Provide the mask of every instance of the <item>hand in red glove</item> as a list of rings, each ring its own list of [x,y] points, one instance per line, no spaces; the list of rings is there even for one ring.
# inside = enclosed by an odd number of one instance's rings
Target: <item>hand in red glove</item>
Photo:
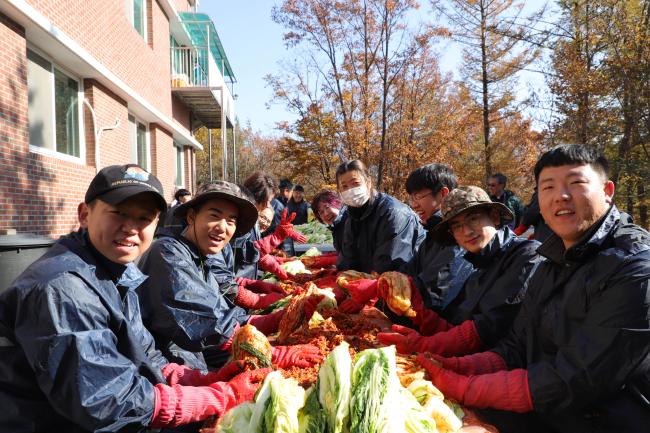
[[[293,225],[290,223],[296,218],[296,212],[292,213],[287,219],[287,208],[283,212],[281,220],[279,224],[274,233],[278,238],[285,239],[286,237],[290,237],[294,240],[301,243],[305,243],[307,239],[304,235],[294,230]]]
[[[220,416],[233,407],[243,402],[252,400],[257,389],[266,375],[272,371],[271,369],[260,369],[242,373],[228,382],[218,382],[208,386],[191,386],[156,384],[154,388],[154,411],[150,426],[156,428],[175,427],[204,420],[210,416],[215,415]]]
[[[374,306],[378,298],[373,298],[368,302],[364,304],[357,302],[351,298],[347,298],[339,305],[338,309],[342,312],[348,314],[355,314],[360,312],[364,308],[368,306]]]
[[[519,369],[479,375],[465,376],[440,367],[438,362],[430,359],[425,354],[420,354],[417,359],[420,364],[427,370],[435,386],[448,398],[456,400],[460,403],[468,406],[480,408],[489,408],[522,413],[533,411],[533,406],[527,376],[527,370]]]
[[[314,313],[317,309],[318,305],[323,299],[325,295],[316,295],[314,294],[309,297],[304,306],[304,314],[306,321],[310,320]]]
[[[351,299],[360,304],[365,304],[372,299],[378,296],[377,290],[378,280],[372,279],[360,279],[358,280],[350,281],[346,287],[349,293]]]
[[[431,354],[431,358],[439,362],[443,368],[450,370],[463,375],[471,375],[493,373],[498,371],[507,370],[507,366],[503,358],[495,352],[487,351],[461,357],[451,357],[447,358],[436,354]]]
[[[417,325],[422,335],[427,336],[451,329],[453,326],[441,317],[435,312],[425,307],[420,291],[413,283],[411,289],[411,308],[416,312],[416,316],[412,318],[412,322]]]
[[[323,357],[317,347],[309,344],[303,344],[305,345],[285,346],[274,346],[272,349],[272,363],[277,368],[288,368],[294,366],[305,368],[321,362]]]
[[[527,231],[527,230],[529,226],[523,225],[525,224],[520,224],[519,226],[514,229],[514,233],[518,236],[520,236]]]
[[[277,261],[276,257],[270,254],[264,254],[259,258],[258,264],[261,269],[266,272],[270,272],[275,275],[278,279],[283,280],[287,280],[290,274],[289,274],[282,268],[280,263]]]
[[[173,363],[166,364],[161,371],[168,385],[199,386],[213,384],[211,383],[230,380],[234,376],[240,373],[244,370],[245,365],[243,361],[233,361],[228,363],[216,371],[210,371],[205,373],[199,370],[190,368],[186,366]]]
[[[392,329],[397,333],[379,333],[377,337],[385,345],[395,344],[399,353],[427,352],[439,354],[444,356],[453,355],[462,355],[478,351],[483,345],[478,335],[473,321],[468,320],[457,326],[447,331],[438,333],[432,336],[422,336],[416,331],[406,327],[398,325],[393,325]]]
[[[254,292],[267,294],[275,292],[275,293],[286,294],[286,292],[279,286],[275,284],[266,282],[259,280],[255,280],[241,277],[235,278],[235,280],[239,286],[247,289]]]
[[[421,343],[425,338],[415,330],[401,325],[394,324],[391,328],[394,332],[393,333],[381,332],[377,334],[377,339],[383,344],[387,346],[391,345],[395,345],[398,352],[404,354],[408,354],[421,351],[420,346]]]
[[[279,324],[286,310],[282,309],[270,314],[264,315],[253,315],[249,317],[248,323],[254,326],[261,332],[266,335],[271,334],[278,331]]]
[[[303,257],[300,259],[306,267],[315,268],[319,268],[331,266],[335,266],[337,262],[338,256],[337,254],[327,254],[325,255],[316,256],[308,257]]]
[[[287,296],[286,294],[275,293],[271,293],[264,295],[259,295],[248,290],[242,287],[239,287],[234,303],[241,307],[251,309],[264,309],[281,299]]]

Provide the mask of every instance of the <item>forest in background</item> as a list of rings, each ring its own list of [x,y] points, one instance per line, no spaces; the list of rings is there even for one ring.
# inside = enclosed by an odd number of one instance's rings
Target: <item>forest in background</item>
[[[404,180],[414,168],[432,162],[449,164],[464,184],[485,185],[488,174],[502,171],[509,179],[508,186],[526,201],[534,189],[533,166],[541,152],[560,143],[584,143],[606,154],[612,165],[612,177],[617,187],[615,202],[641,225],[648,227],[650,155],[650,0],[587,0],[549,2],[534,10],[515,0],[433,0],[426,5],[433,15],[421,13],[423,6],[414,0],[284,0],[271,10],[273,20],[285,28],[285,42],[295,57],[282,60],[283,74],[265,77],[273,97],[269,104],[281,104],[295,115],[295,121],[277,124],[278,131],[255,131],[248,125],[235,125],[237,179],[231,169],[228,180],[241,182],[248,173],[261,169],[304,185],[308,196],[324,188],[334,188],[334,172],[341,161],[360,158],[369,166],[376,188],[405,199]],[[455,74],[443,72],[441,51],[453,45],[462,50],[462,59]],[[521,91],[522,73],[539,75],[546,91]],[[222,176],[222,152],[219,139],[213,141],[212,163],[215,179]],[[197,153],[199,183],[209,178],[207,151]],[[198,140],[207,144],[207,131],[199,131]]]

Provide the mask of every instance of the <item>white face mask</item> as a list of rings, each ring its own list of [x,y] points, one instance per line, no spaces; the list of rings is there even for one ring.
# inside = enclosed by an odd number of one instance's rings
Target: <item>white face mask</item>
[[[354,208],[363,206],[369,199],[369,194],[366,186],[358,186],[344,191],[340,193],[342,200],[346,205]]]

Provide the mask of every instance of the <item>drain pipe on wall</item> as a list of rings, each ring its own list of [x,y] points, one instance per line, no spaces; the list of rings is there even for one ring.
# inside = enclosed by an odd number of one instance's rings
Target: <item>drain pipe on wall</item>
[[[120,120],[118,117],[115,121],[114,125],[100,128],[95,127],[97,126],[95,110],[85,97],[82,102],[88,107],[91,114],[93,124],[93,128],[95,144],[95,158],[96,172],[99,172],[100,168],[100,160],[99,143],[101,135],[105,131],[112,130],[118,128],[120,124]]]

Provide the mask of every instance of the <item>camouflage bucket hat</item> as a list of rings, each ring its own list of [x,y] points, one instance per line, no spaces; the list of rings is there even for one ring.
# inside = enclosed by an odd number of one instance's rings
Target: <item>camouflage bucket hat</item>
[[[200,186],[192,199],[176,208],[174,215],[180,218],[185,218],[189,209],[198,209],[205,201],[217,198],[227,200],[238,206],[239,214],[237,221],[237,226],[236,235],[240,235],[249,232],[254,226],[258,217],[257,207],[245,196],[240,187],[232,183],[224,181],[212,181]]]
[[[487,209],[487,210],[494,209],[498,210],[500,214],[502,226],[513,220],[513,214],[505,205],[496,202],[492,202],[487,193],[482,188],[474,186],[463,186],[453,190],[443,199],[441,210],[442,220],[434,229],[434,236],[438,241],[449,244],[454,244],[455,240],[449,231],[449,221],[461,214],[470,210]]]

